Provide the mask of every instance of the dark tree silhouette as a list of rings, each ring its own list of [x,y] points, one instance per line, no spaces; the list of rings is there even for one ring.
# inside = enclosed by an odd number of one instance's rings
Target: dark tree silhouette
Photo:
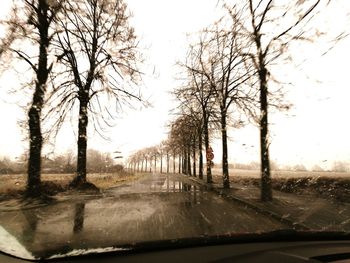
[[[284,54],[288,45],[296,40],[305,39],[305,33],[303,29],[313,16],[322,0],[306,1],[302,1],[296,0],[284,2],[278,2],[270,0],[263,0],[259,1],[249,0],[245,0],[243,8],[236,5],[229,9],[234,25],[239,23],[241,30],[241,35],[246,36],[244,41],[246,48],[242,54],[250,58],[257,72],[260,109],[259,119],[260,133],[261,178],[261,198],[264,202],[272,200],[272,194],[270,168],[268,123],[269,103],[272,93],[268,86],[271,73],[269,70],[270,65]],[[242,10],[248,11],[242,15]]]
[[[121,0],[82,0],[71,2],[66,2],[60,25],[62,31],[58,36],[58,46],[61,50],[60,58],[65,68],[61,75],[69,79],[57,88],[56,100],[60,115],[56,122],[59,123],[73,110],[76,99],[79,103],[78,112],[77,173],[71,185],[74,187],[86,182],[86,176],[87,144],[89,116],[92,117],[94,127],[101,135],[105,124],[110,125],[110,120],[106,116],[111,117],[115,116],[110,107],[109,98],[113,99],[116,103],[115,112],[124,104],[130,104],[131,100],[141,101],[141,96],[134,84],[139,80],[140,75],[136,65],[139,59],[137,48],[137,43],[133,28],[128,23],[128,13],[126,4]]]
[[[239,36],[239,27],[232,26],[231,30],[225,30],[220,20],[211,27],[205,30],[199,45],[203,48],[203,50],[196,73],[202,75],[210,88],[213,97],[217,105],[218,111],[217,117],[221,132],[222,140],[222,160],[223,188],[230,188],[228,162],[227,131],[229,116],[229,110],[235,105],[235,111],[241,108],[244,110],[250,107],[255,98],[255,95],[249,86],[245,84],[251,77],[254,72],[248,64],[245,57],[241,55],[242,46],[238,40]],[[240,123],[241,119],[235,122]]]
[[[1,55],[8,51],[22,60],[26,62],[34,73],[34,90],[32,100],[29,107],[28,113],[29,141],[28,175],[26,191],[27,196],[37,197],[42,195],[41,182],[41,153],[43,144],[42,123],[42,111],[45,104],[45,97],[47,94],[48,79],[53,67],[54,61],[48,58],[52,52],[51,47],[56,31],[52,29],[58,14],[62,9],[62,5],[63,1],[31,0],[27,0],[22,2],[14,2],[14,7],[11,14],[12,18],[5,22],[9,25],[9,31],[6,37],[2,42],[0,51]],[[39,51],[32,55],[24,43],[34,45]]]
[[[180,63],[180,66],[185,69],[188,82],[184,87],[182,87],[175,91],[176,96],[186,108],[189,104],[191,115],[196,118],[194,112],[200,112],[200,121],[201,125],[197,127],[199,132],[198,136],[199,164],[199,178],[203,178],[203,159],[202,155],[203,139],[204,141],[205,150],[208,151],[209,147],[210,136],[209,135],[210,121],[213,117],[215,113],[214,92],[213,86],[208,81],[206,77],[203,73],[203,68],[206,67],[210,68],[212,65],[205,60],[208,51],[206,48],[206,44],[202,36],[197,45],[190,46],[185,63]],[[212,183],[211,161],[207,159],[206,162],[207,166],[206,168],[207,182]]]

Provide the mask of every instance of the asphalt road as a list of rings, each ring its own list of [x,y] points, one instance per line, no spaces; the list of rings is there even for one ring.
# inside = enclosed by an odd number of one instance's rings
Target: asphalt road
[[[0,224],[5,232],[2,237],[10,235],[15,238],[18,243],[16,249],[25,251],[37,257],[63,253],[76,249],[85,249],[116,246],[126,244],[131,244],[143,241],[154,241],[229,234],[238,234],[264,232],[285,228],[280,222],[262,215],[250,209],[223,198],[209,191],[185,177],[178,175],[150,175],[132,183],[126,184],[109,190],[98,196],[90,195],[81,195],[63,199],[49,205],[10,211],[0,211]]]

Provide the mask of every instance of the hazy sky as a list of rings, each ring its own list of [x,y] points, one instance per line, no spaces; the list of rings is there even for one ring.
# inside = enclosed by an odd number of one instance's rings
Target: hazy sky
[[[296,50],[296,61],[308,60],[296,70],[290,65],[280,68],[278,74],[294,85],[286,87],[288,99],[295,105],[288,113],[271,114],[271,159],[281,163],[303,163],[309,167],[317,163],[325,167],[335,160],[350,161],[350,123],[347,119],[350,108],[348,101],[350,97],[349,77],[350,59],[350,40],[346,39],[325,56],[319,57],[321,45],[310,45]],[[146,64],[144,70],[147,74],[144,78],[144,94],[153,103],[153,107],[140,110],[125,110],[116,124],[107,134],[112,141],[104,141],[95,134],[91,134],[88,143],[88,147],[110,152],[121,150],[125,155],[137,149],[155,144],[166,138],[166,125],[169,118],[169,112],[175,105],[169,93],[176,85],[175,76],[178,69],[174,65],[176,60],[185,58],[187,42],[186,33],[195,32],[213,22],[220,10],[216,0],[179,0],[175,1],[165,0],[128,0],[129,6],[133,13],[132,23],[141,39],[141,46],[145,47]],[[6,92],[8,85],[16,87],[17,79],[12,77],[2,78],[0,93],[1,126],[0,133],[0,155],[18,156],[27,144],[24,140],[17,123],[24,115],[16,104],[8,104],[9,100],[14,101]],[[229,159],[233,161],[246,162],[258,159],[259,149],[259,136],[257,128],[250,125],[239,130],[232,130],[228,133],[232,139],[229,145]],[[59,134],[55,149],[58,153],[70,148],[75,149],[75,136],[69,126]],[[333,10],[334,17],[328,17],[330,26],[341,27],[345,24],[340,16],[345,14],[344,10],[350,10],[350,1],[338,1],[339,6]],[[214,162],[220,162],[220,140],[213,144],[215,154]],[[2,8],[0,15],[4,18],[6,8]],[[2,6],[12,1],[2,0]]]

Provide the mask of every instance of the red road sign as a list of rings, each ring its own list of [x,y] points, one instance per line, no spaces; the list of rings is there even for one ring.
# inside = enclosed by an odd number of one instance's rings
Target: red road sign
[[[211,161],[212,160],[214,159],[214,155],[213,152],[207,152],[206,156],[207,160]]]

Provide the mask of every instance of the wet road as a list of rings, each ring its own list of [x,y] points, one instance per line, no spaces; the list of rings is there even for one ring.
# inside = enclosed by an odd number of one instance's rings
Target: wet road
[[[0,220],[2,231],[14,237],[25,250],[36,257],[52,255],[60,251],[69,251],[75,249],[82,249],[104,247],[108,247],[145,241],[152,241],[218,235],[233,233],[241,233],[264,232],[285,228],[280,222],[266,217],[242,206],[224,199],[214,193],[207,191],[202,187],[187,178],[177,175],[150,175],[142,178],[138,181],[111,189],[98,196],[75,196],[62,198],[57,202],[49,205],[10,211],[1,211]]]

